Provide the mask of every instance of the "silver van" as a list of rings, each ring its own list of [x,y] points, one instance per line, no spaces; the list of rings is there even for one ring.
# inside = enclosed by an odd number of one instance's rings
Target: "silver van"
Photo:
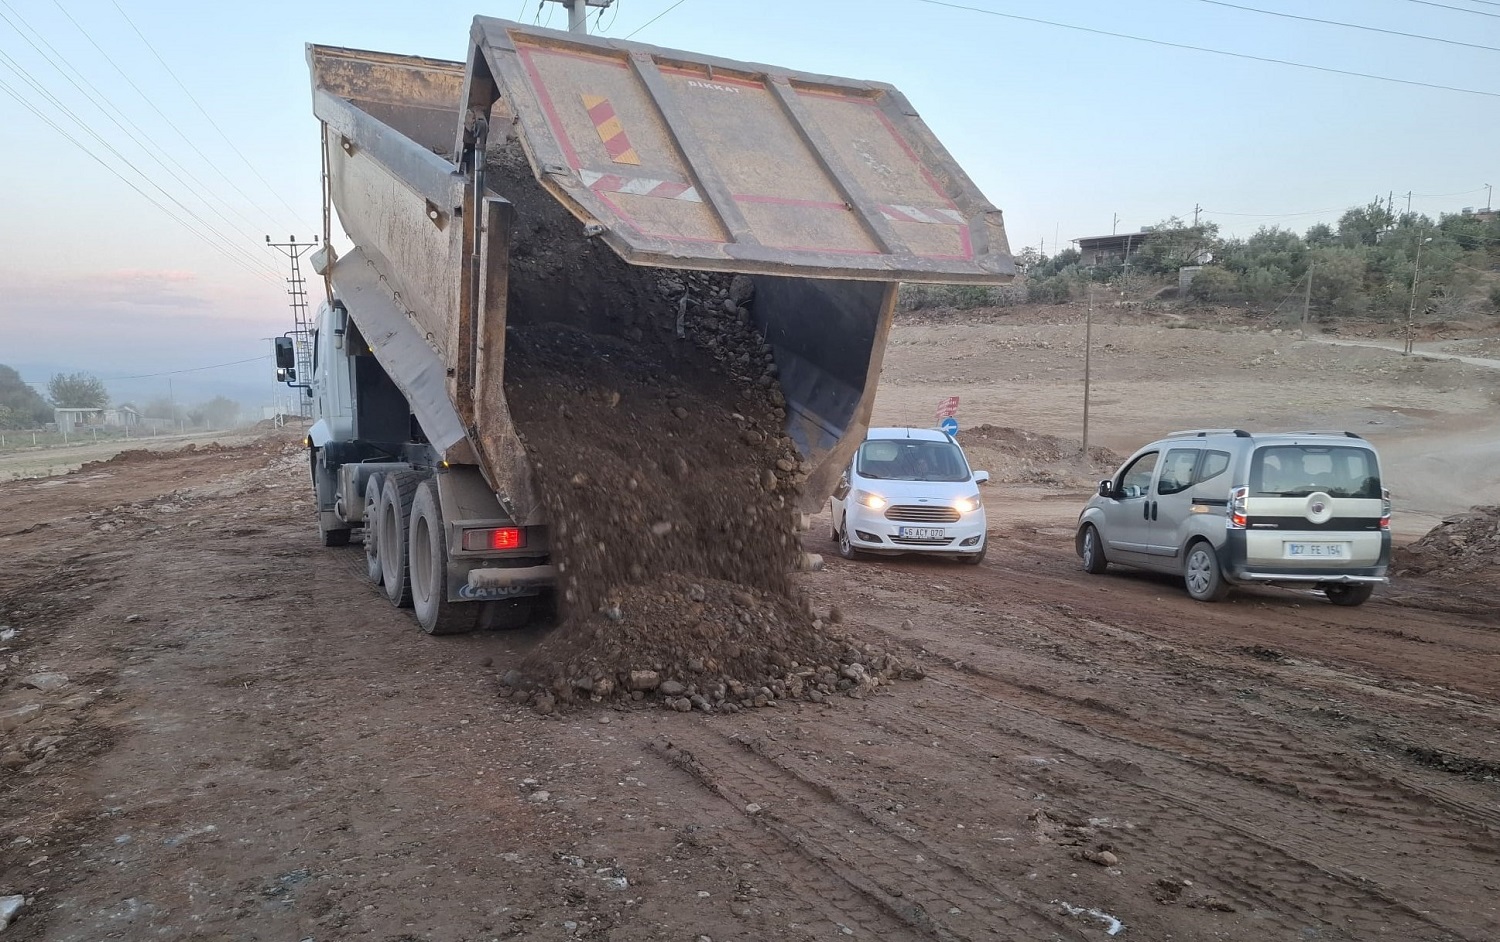
[[[1368,600],[1375,584],[1386,582],[1391,552],[1389,490],[1382,486],[1377,454],[1369,442],[1350,432],[1256,433],[1231,429],[1178,431],[1135,452],[1111,479],[1103,481],[1080,515],[1075,546],[1087,572],[1098,574],[1112,563],[1183,576],[1189,595],[1201,601],[1221,601],[1233,585],[1252,583],[1310,586],[1322,590],[1334,605],[1356,606]]]

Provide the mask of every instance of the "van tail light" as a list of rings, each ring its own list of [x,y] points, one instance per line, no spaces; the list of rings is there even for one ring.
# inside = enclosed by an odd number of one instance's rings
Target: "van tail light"
[[[525,547],[525,534],[521,528],[513,527],[469,529],[463,530],[462,546],[465,551],[509,550],[519,549]]]
[[[1391,491],[1387,488],[1382,488],[1382,511],[1379,523],[1380,529],[1385,530],[1390,530],[1392,510]]]
[[[1229,498],[1229,505],[1227,509],[1227,528],[1232,529],[1245,529],[1248,524],[1248,498],[1249,490],[1247,486],[1240,486],[1231,490]]]

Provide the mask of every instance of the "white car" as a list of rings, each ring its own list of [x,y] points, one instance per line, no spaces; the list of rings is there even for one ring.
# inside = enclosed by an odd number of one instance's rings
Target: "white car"
[[[832,534],[843,557],[850,560],[863,553],[891,555],[907,553],[937,554],[977,565],[984,557],[986,549],[986,513],[978,488],[990,479],[987,471],[972,471],[959,444],[944,431],[929,429],[887,427],[871,429],[839,483],[831,501]]]

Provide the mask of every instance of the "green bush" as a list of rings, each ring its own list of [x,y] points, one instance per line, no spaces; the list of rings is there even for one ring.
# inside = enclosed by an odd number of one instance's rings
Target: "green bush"
[[[1188,289],[1188,296],[1199,301],[1228,301],[1237,300],[1242,296],[1241,279],[1232,271],[1219,265],[1208,265],[1198,271]]]

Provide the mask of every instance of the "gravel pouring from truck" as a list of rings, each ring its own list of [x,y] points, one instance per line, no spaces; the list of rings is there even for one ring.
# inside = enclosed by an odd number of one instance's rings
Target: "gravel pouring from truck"
[[[466,64],[313,45],[307,49],[326,165],[325,209],[334,211],[356,248],[340,259],[326,248],[314,263],[330,289],[311,338],[313,376],[293,378],[317,404],[308,446],[324,541],[334,545],[363,528],[370,573],[396,604],[413,603],[424,629],[440,633],[525,618],[529,597],[552,584],[547,521],[505,397],[507,324],[586,318],[614,301],[581,270],[560,285],[525,284],[523,260],[512,257],[512,228],[529,224],[513,198],[487,180],[485,155],[499,142],[518,142],[537,183],[578,221],[579,235],[599,240],[630,265],[749,276],[754,289],[753,323],[769,347],[785,404],[785,429],[807,468],[798,510],[818,509],[865,433],[899,282],[995,284],[1014,275],[1000,212],[987,202],[898,91],[888,85],[816,75],[477,17]],[[289,340],[277,365],[295,368]]]

